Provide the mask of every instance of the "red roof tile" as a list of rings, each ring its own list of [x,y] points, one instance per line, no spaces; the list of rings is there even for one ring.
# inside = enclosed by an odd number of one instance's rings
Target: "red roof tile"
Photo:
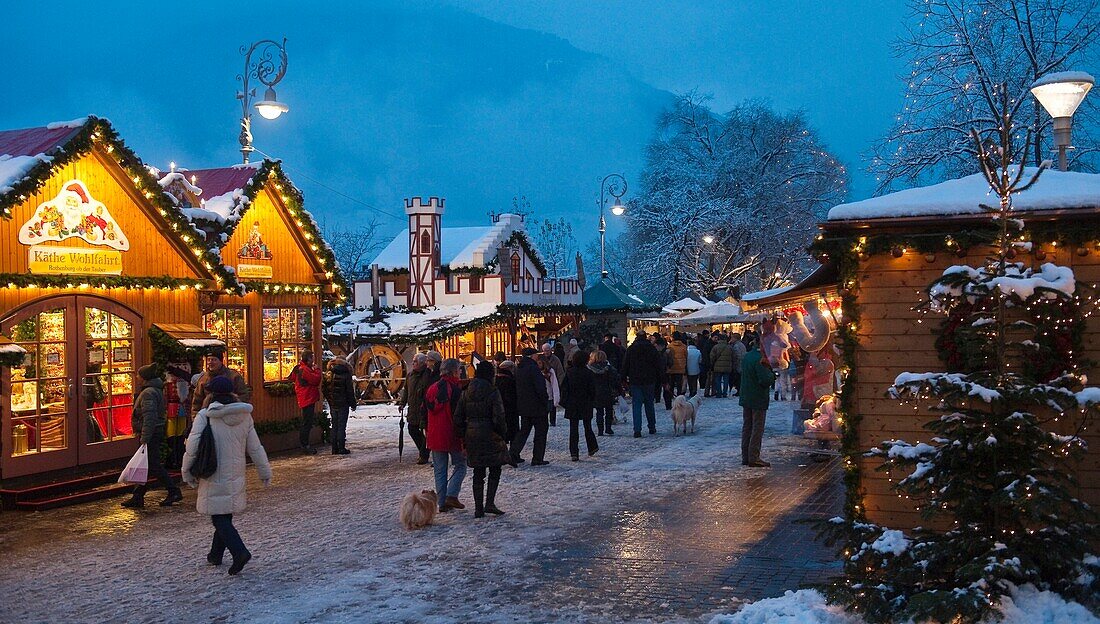
[[[0,131],[0,154],[15,156],[34,156],[40,154],[47,153],[66,142],[82,128],[80,127],[65,126],[54,128],[41,127],[15,130]]]
[[[202,195],[204,199],[215,197],[243,188],[258,172],[258,168],[237,166],[239,167],[230,167],[207,169],[193,169],[182,171],[189,179],[194,175],[196,179],[195,185],[202,189]]]

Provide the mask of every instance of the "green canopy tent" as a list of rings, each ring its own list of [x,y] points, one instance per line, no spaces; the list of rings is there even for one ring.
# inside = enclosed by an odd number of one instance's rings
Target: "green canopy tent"
[[[583,292],[583,302],[587,310],[587,318],[581,328],[582,338],[597,345],[604,334],[610,332],[620,337],[625,343],[627,339],[628,315],[658,312],[663,307],[646,300],[633,291],[630,287],[608,277],[603,277]]]

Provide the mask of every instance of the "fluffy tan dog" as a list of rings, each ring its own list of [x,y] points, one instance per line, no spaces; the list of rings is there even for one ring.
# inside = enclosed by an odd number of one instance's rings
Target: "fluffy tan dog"
[[[694,433],[695,425],[695,421],[703,399],[702,394],[697,392],[690,400],[683,395],[676,396],[673,402],[671,414],[674,426],[674,435],[678,435],[679,428],[682,426],[685,436],[689,430],[687,428],[689,420],[691,424],[691,432]]]
[[[438,500],[435,490],[424,490],[419,493],[410,493],[403,499],[399,513],[399,520],[406,529],[413,530],[423,528],[432,524],[438,509]]]

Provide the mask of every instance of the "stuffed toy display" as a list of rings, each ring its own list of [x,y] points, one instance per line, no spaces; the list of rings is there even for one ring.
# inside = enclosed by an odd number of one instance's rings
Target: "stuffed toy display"
[[[783,370],[788,368],[790,362],[788,354],[791,344],[789,336],[792,330],[792,326],[782,318],[764,321],[761,325],[762,329],[760,341],[762,354],[768,359],[773,370]]]
[[[832,352],[828,345],[816,353],[812,353],[808,358],[804,375],[804,383],[803,406],[807,408],[815,406],[818,399],[833,393],[834,389],[834,378],[835,366],[831,360]]]
[[[839,433],[840,429],[837,414],[837,408],[834,394],[829,394],[824,396],[817,401],[817,405],[814,412],[813,417],[804,421],[805,431],[816,433]]]
[[[820,351],[828,343],[831,332],[836,328],[832,319],[821,312],[815,300],[809,300],[803,303],[803,307],[806,311],[805,315],[795,310],[788,315],[792,329],[790,334],[805,351],[812,353]]]

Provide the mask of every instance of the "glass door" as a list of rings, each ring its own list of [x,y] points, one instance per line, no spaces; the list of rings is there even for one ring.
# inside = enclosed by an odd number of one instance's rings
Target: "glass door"
[[[84,346],[79,351],[80,396],[78,421],[80,430],[79,462],[83,464],[123,457],[133,453],[137,446],[132,425],[132,408],[136,390],[140,389],[137,372],[140,349],[140,333],[134,329],[141,326],[140,318],[131,311],[113,302],[91,297],[78,297],[77,313],[80,322],[78,344]]]
[[[3,415],[2,442],[2,465],[4,477],[13,477],[77,465],[76,440],[70,417],[75,395],[72,382],[74,366],[72,338],[75,315],[75,297],[58,297],[27,306],[0,324],[0,331],[28,352],[22,365],[1,370],[0,383],[7,391],[0,410]]]

